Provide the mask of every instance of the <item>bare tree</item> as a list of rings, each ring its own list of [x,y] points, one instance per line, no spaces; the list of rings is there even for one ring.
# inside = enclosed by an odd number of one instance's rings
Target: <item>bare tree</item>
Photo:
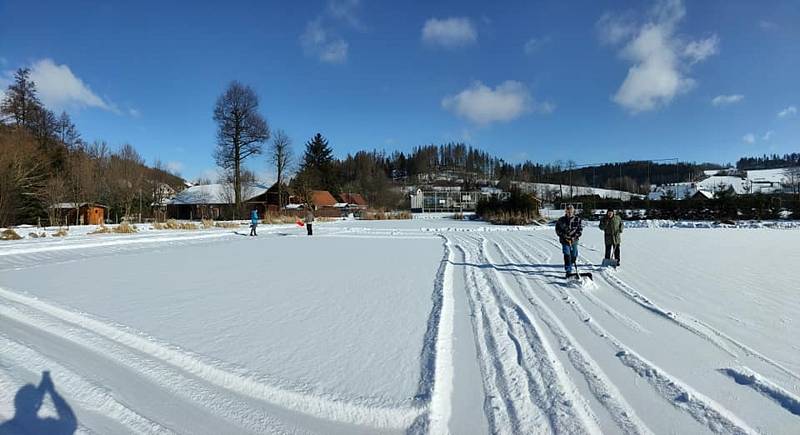
[[[56,121],[55,127],[55,131],[57,139],[70,149],[73,149],[81,144],[82,140],[78,131],[68,114],[63,110],[61,114]]]
[[[266,121],[258,111],[258,97],[253,89],[234,80],[218,99],[215,106],[213,119],[218,123],[217,138],[217,147],[214,154],[217,165],[231,173],[233,183],[235,212],[241,211],[242,203],[242,164],[248,157],[262,153],[262,143],[270,139],[270,131]]]
[[[50,226],[61,225],[60,216],[60,206],[64,201],[68,193],[66,187],[64,174],[60,172],[56,172],[45,182],[39,193],[39,196],[46,207]]]
[[[29,134],[21,130],[17,130],[8,134],[0,134],[0,227],[14,223],[20,214],[24,212],[24,204],[37,197],[46,176],[46,164],[40,155],[34,140]]]
[[[783,173],[785,182],[784,184],[790,188],[791,193],[797,196],[800,196],[800,167],[793,167],[789,168],[786,168]]]
[[[282,130],[278,130],[275,135],[270,150],[270,158],[276,169],[277,177],[278,201],[278,207],[279,213],[283,206],[283,179],[291,163],[292,157],[291,141],[287,134]]]

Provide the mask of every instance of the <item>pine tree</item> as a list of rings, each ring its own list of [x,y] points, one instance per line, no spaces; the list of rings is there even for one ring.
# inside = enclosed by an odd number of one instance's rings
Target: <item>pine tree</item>
[[[327,140],[318,132],[310,141],[306,143],[306,148],[300,168],[298,179],[306,183],[310,188],[327,190],[333,193],[338,193],[338,184],[334,165],[333,152],[329,145]]]
[[[13,82],[6,91],[4,100],[0,104],[0,115],[3,121],[10,120],[14,125],[35,130],[35,124],[37,120],[37,114],[44,109],[36,94],[35,84],[30,78],[30,70],[27,68],[22,68],[16,71]]]

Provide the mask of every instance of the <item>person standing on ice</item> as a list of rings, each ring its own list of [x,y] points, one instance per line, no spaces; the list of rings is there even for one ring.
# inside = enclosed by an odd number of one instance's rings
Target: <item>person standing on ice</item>
[[[578,241],[582,234],[582,221],[580,217],[576,216],[574,207],[570,203],[565,210],[565,215],[558,219],[556,223],[556,233],[562,246],[562,250],[564,257],[564,266],[568,277],[571,274],[578,257]]]
[[[604,231],[605,237],[605,249],[604,264],[611,263],[612,248],[616,267],[620,265],[620,252],[621,234],[623,230],[623,224],[622,220],[613,210],[609,209],[601,219],[599,224],[599,228]]]
[[[258,225],[259,219],[257,209],[253,209],[251,212],[251,227],[250,236],[257,236],[256,231],[256,229]]]
[[[307,229],[308,237],[313,235],[312,225],[315,219],[314,210],[313,211],[314,205],[309,205],[306,210],[304,222]]]

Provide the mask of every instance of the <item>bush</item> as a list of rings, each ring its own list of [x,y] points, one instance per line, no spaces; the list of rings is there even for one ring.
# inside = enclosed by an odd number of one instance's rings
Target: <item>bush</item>
[[[127,234],[136,233],[138,230],[135,225],[132,225],[127,222],[122,222],[122,223],[116,226],[113,230],[114,233]]]
[[[199,228],[196,224],[188,222],[182,223],[174,219],[170,219],[164,223],[153,223],[153,229],[160,230],[170,229],[171,230],[196,230]],[[207,220],[203,220],[203,228],[211,228],[206,226]],[[208,220],[208,222],[214,222],[209,220]]]
[[[213,220],[209,219],[202,219],[201,222],[203,228],[206,229],[213,228],[215,225]]]
[[[0,232],[0,240],[19,240],[23,238],[13,230],[9,229],[7,229]]]
[[[480,218],[493,224],[508,225],[527,225],[535,222],[540,218],[538,206],[538,202],[532,195],[523,193],[518,189],[512,189],[510,196],[506,199],[502,200],[494,196],[479,201],[476,207],[476,215]]]
[[[46,233],[44,232],[38,233],[34,232],[30,232],[28,235],[29,238],[42,238],[46,237]]]
[[[105,234],[110,233],[112,232],[111,228],[106,227],[106,226],[101,224],[98,228],[93,231],[88,233],[89,234]]]
[[[413,218],[410,211],[398,211],[388,212],[381,210],[370,210],[362,213],[360,218],[363,220],[404,220]]]
[[[58,228],[60,229],[51,236],[56,237],[63,237],[67,235],[68,233],[68,229],[66,228]]]

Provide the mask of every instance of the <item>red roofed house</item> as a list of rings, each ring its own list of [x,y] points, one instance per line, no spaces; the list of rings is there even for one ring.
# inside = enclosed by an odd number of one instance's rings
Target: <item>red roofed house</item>
[[[349,209],[366,210],[368,207],[367,201],[363,197],[363,196],[357,193],[343,193],[339,196],[343,203],[347,203]]]

